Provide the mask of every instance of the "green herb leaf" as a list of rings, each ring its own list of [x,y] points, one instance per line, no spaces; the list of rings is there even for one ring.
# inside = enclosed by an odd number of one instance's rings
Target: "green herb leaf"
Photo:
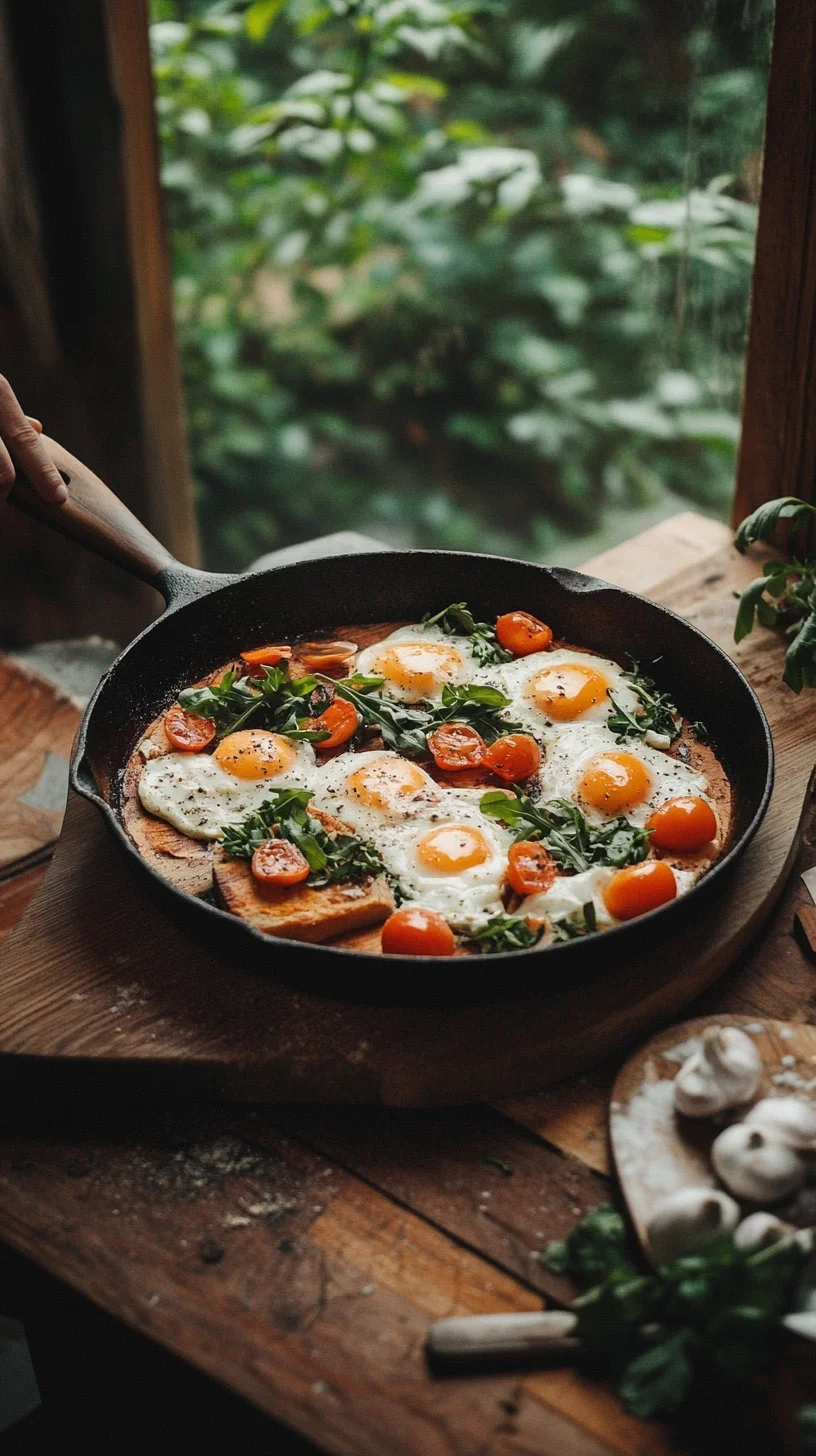
[[[816,508],[797,497],[788,496],[775,499],[762,505],[741,522],[735,536],[735,545],[740,552],[745,552],[750,545],[756,542],[768,542],[773,536],[774,532],[780,521],[787,521],[793,529],[816,514]]]
[[[472,654],[480,664],[495,664],[510,661],[514,655],[501,647],[496,638],[495,629],[485,622],[476,622],[465,602],[452,604],[433,615],[427,614],[422,620],[422,626],[427,627],[438,626],[445,634],[469,637]]]
[[[816,608],[805,617],[788,648],[785,657],[785,669],[782,680],[798,694],[803,688],[816,686]]]
[[[541,939],[545,927],[531,925],[526,917],[503,915],[499,914],[489,919],[483,926],[460,933],[459,939],[466,945],[480,953],[491,954],[530,948]]]
[[[542,840],[559,867],[579,873],[596,864],[609,865],[618,868],[643,861],[648,856],[649,832],[631,824],[622,816],[600,825],[590,824],[577,806],[559,799],[536,805],[527,795],[498,790],[487,790],[480,800],[481,813],[515,830],[516,840]]]
[[[679,1329],[634,1358],[627,1366],[619,1382],[618,1391],[630,1411],[642,1419],[649,1419],[659,1414],[665,1416],[675,1413],[687,1399],[694,1377],[694,1366],[690,1355],[696,1340],[691,1329]]]
[[[227,827],[222,836],[223,847],[232,857],[250,859],[259,845],[276,834],[296,845],[305,856],[311,872],[306,883],[315,889],[334,883],[356,880],[385,873],[385,868],[377,851],[366,842],[353,835],[330,835],[307,809],[313,795],[305,790],[285,790],[272,791],[257,811],[247,816],[239,825]]]
[[[386,746],[406,757],[415,759],[428,757],[426,733],[430,717],[427,707],[407,705],[381,697],[377,691],[384,679],[364,679],[352,677],[333,682],[334,691],[356,707],[365,726],[378,729]]]
[[[522,726],[502,716],[503,711],[510,705],[511,700],[496,688],[479,685],[450,686],[446,685],[442,688],[441,703],[430,711],[427,732],[432,732],[444,723],[455,722],[465,723],[473,727],[488,744],[506,734],[519,731]]]
[[[633,712],[628,711],[610,693],[610,698],[615,711],[607,718],[607,726],[616,736],[616,741],[620,743],[636,737],[642,738],[649,731],[667,737],[672,740],[678,736],[680,729],[680,719],[677,707],[668,694],[661,693],[651,678],[640,674],[636,666],[632,672],[623,674],[627,684],[638,700],[638,708]]]
[[[613,1271],[623,1269],[630,1273],[635,1272],[630,1238],[622,1215],[612,1205],[602,1204],[582,1218],[565,1240],[550,1243],[540,1256],[541,1262],[552,1271],[567,1274],[580,1289],[585,1290],[596,1284]]]
[[[753,630],[756,611],[770,580],[769,576],[762,576],[754,580],[741,594],[734,629],[734,640],[738,643]]]
[[[329,731],[318,732],[303,728],[302,723],[311,714],[307,700],[318,687],[317,679],[311,676],[290,680],[285,665],[266,668],[261,678],[237,677],[233,670],[226,672],[218,683],[204,687],[183,690],[177,700],[184,711],[215,720],[219,739],[239,730],[252,718],[256,724],[296,739],[320,742],[330,736]]]
[[[557,943],[565,942],[584,937],[597,932],[597,921],[594,903],[590,900],[581,909],[554,921],[552,925],[553,940]]]

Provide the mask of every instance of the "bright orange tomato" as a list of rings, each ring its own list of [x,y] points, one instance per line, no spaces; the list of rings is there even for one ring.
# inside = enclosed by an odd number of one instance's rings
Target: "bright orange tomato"
[[[525,896],[548,890],[558,876],[558,869],[548,850],[543,844],[533,841],[519,841],[511,846],[508,854],[507,881],[517,894]]]
[[[486,745],[480,734],[468,724],[460,723],[448,723],[442,725],[434,732],[428,736],[427,742],[436,764],[441,770],[452,771],[478,767],[484,760],[486,752]]]
[[[387,954],[423,956],[450,956],[454,954],[455,941],[450,927],[440,914],[417,906],[408,905],[394,912],[385,922],[382,933],[382,951]]]
[[[170,742],[175,749],[182,752],[200,752],[212,742],[216,733],[214,720],[186,712],[180,707],[176,705],[165,714],[164,725],[165,731]]]
[[[314,746],[320,749],[331,749],[339,746],[348,741],[356,732],[358,725],[358,714],[353,705],[344,699],[336,698],[322,714],[308,721],[308,728],[312,731],[328,731],[331,736]]]
[[[281,644],[273,644],[241,652],[241,660],[248,669],[250,676],[263,677],[264,669],[292,659],[292,647]]]
[[[496,635],[500,645],[517,656],[524,656],[547,649],[553,641],[552,629],[531,614],[521,611],[516,611],[499,616],[496,622]]]
[[[647,822],[646,828],[652,831],[652,842],[660,848],[676,853],[691,852],[701,848],[715,838],[718,829],[716,817],[712,808],[705,800],[694,796],[680,796],[670,800],[654,812]]]
[[[485,762],[494,774],[508,782],[517,782],[529,777],[538,770],[541,760],[541,752],[536,740],[527,734],[509,734],[497,739],[486,751]]]
[[[604,891],[604,900],[610,915],[619,920],[628,920],[646,913],[674,899],[678,893],[674,872],[664,860],[648,860],[640,864],[629,866],[617,872],[609,882]]]
[[[263,884],[284,887],[304,882],[311,871],[308,862],[297,846],[286,840],[275,838],[271,838],[259,845],[252,856],[251,867],[253,876]]]

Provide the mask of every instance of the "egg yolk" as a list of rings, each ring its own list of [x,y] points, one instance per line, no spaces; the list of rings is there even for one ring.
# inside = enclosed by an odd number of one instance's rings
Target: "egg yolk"
[[[426,696],[444,684],[456,681],[460,675],[463,665],[460,653],[453,647],[438,643],[404,641],[390,645],[377,657],[374,666],[376,672],[388,681],[419,697]]]
[[[532,696],[539,709],[548,717],[558,721],[570,721],[579,717],[605,698],[609,688],[608,680],[595,668],[579,663],[563,663],[544,668],[533,677],[531,685]]]
[[[612,814],[622,813],[646,800],[652,788],[651,776],[645,764],[633,754],[625,752],[605,752],[596,755],[589,761],[579,781],[579,792],[584,801],[601,812]]]
[[[296,748],[292,742],[281,735],[257,729],[249,729],[236,732],[225,737],[215,750],[213,757],[223,769],[238,778],[246,780],[261,780],[273,777],[287,771],[293,765],[296,755]]]
[[[368,762],[350,774],[346,781],[347,790],[362,803],[385,812],[401,811],[411,799],[420,793],[428,793],[433,787],[424,772],[411,762],[400,758],[383,756]]]
[[[467,826],[445,825],[433,830],[422,838],[417,845],[417,856],[421,864],[430,869],[454,875],[485,862],[491,855],[490,845],[481,830]]]

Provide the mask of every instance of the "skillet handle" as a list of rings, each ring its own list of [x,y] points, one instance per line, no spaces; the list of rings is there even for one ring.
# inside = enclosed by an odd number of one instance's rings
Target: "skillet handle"
[[[44,435],[41,439],[68,486],[69,496],[65,504],[47,503],[37,494],[20,471],[9,495],[10,502],[23,512],[114,563],[129,573],[159,590],[168,601],[179,596],[195,596],[212,586],[214,580],[209,575],[181,565],[132,513],[122,501],[86,466],[56,442]]]

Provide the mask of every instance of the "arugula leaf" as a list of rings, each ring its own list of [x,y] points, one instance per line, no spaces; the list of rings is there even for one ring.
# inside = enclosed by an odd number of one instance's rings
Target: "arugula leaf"
[[[462,942],[480,953],[491,954],[530,948],[540,940],[544,930],[543,925],[539,927],[532,926],[526,917],[499,914],[490,918],[484,925],[461,933],[459,937]]]
[[[610,698],[615,710],[607,720],[607,726],[615,735],[618,743],[637,737],[641,738],[650,731],[673,740],[680,732],[680,721],[678,709],[668,694],[661,693],[651,678],[640,674],[636,665],[632,671],[623,675],[630,689],[638,699],[638,709],[631,714],[610,693]]]
[[[610,865],[616,868],[640,862],[648,855],[649,832],[631,824],[622,816],[600,825],[590,824],[577,806],[557,798],[539,806],[523,793],[495,789],[487,791],[480,799],[480,812],[516,831],[516,840],[542,840],[559,867],[580,873],[594,864]]]
[[[501,647],[496,638],[495,629],[486,623],[476,621],[465,602],[452,604],[433,615],[427,613],[422,619],[422,626],[427,627],[437,626],[444,632],[450,635],[469,637],[472,654],[481,665],[494,664],[511,661],[513,654]]]
[[[445,685],[442,690],[442,703],[431,710],[427,732],[431,732],[443,724],[451,722],[466,723],[475,729],[488,744],[506,734],[520,731],[521,725],[502,717],[502,713],[512,701],[496,688],[473,684],[461,686]]]
[[[356,880],[385,873],[385,868],[377,851],[369,844],[353,835],[330,835],[307,808],[313,796],[309,791],[284,789],[270,792],[270,797],[262,803],[257,811],[250,814],[237,826],[229,826],[223,832],[222,843],[226,851],[234,857],[250,860],[261,843],[276,835],[293,843],[301,850],[311,869],[306,883],[316,889],[334,883]]]
[[[427,726],[430,720],[428,709],[420,706],[411,706],[383,698],[376,691],[384,679],[351,677],[332,682],[335,692],[355,706],[365,726],[378,729],[386,746],[409,758],[427,758],[429,753],[426,740]]]
[[[560,943],[570,941],[597,932],[597,918],[593,902],[589,901],[578,911],[574,911],[569,915],[560,918],[552,923],[552,931],[554,943]]]
[[[320,685],[313,675],[290,680],[286,666],[266,668],[259,678],[239,677],[230,669],[218,682],[205,687],[186,689],[178,695],[179,705],[186,711],[215,721],[220,738],[237,731],[260,712],[263,726],[296,739],[320,742],[331,735],[327,730],[320,732],[302,728],[301,724],[310,714],[310,705],[307,701]]]
[[[734,544],[740,552],[744,553],[752,543],[769,541],[780,521],[788,521],[793,529],[816,514],[816,507],[792,495],[775,499],[763,504],[742,521],[736,533]]]

